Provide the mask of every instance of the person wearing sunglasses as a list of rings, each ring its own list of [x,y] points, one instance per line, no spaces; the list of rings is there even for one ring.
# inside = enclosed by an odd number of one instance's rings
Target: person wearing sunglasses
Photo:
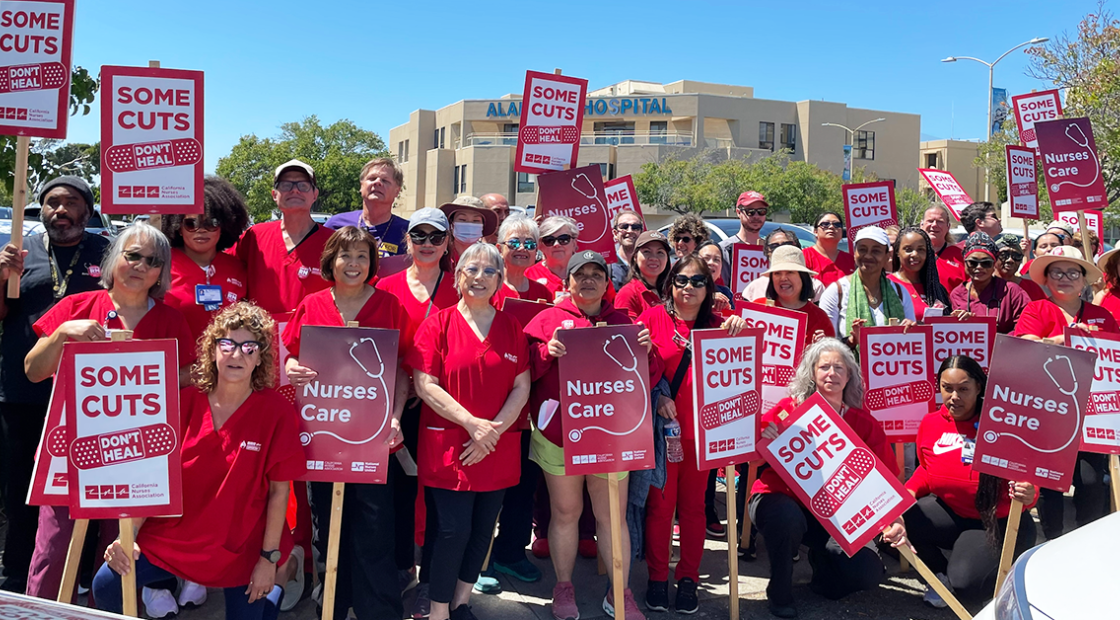
[[[996,333],[1008,334],[1013,331],[1023,311],[1031,301],[1026,292],[1016,284],[1007,281],[995,274],[997,257],[1000,251],[993,240],[987,234],[978,231],[973,233],[966,239],[964,247],[965,266],[970,280],[956,288],[950,295],[954,313],[963,316],[996,316]]]
[[[1032,301],[1036,301],[1047,298],[1046,292],[1037,284],[1026,278],[1019,276],[1024,257],[1021,247],[1022,243],[1021,238],[1013,234],[1002,234],[994,240],[998,251],[996,257],[996,275],[1008,282],[1019,285]]]
[[[839,244],[844,237],[845,231],[842,217],[836,212],[828,211],[819,215],[814,224],[816,239],[815,245],[803,250],[806,267],[818,274],[817,279],[826,287],[832,284],[839,279],[854,272],[856,267],[851,255],[847,252],[839,250]]]
[[[794,233],[784,228],[776,228],[763,240],[764,252],[768,262],[774,251],[781,247],[795,247],[801,249],[798,239]],[[764,298],[770,283],[770,276],[762,275],[746,285],[741,295],[743,299],[752,300]],[[825,290],[824,286],[818,279],[812,278],[812,299],[815,303],[820,299]]]
[[[638,237],[634,259],[631,263],[628,281],[618,293],[615,302],[617,308],[624,311],[634,320],[651,307],[662,303],[661,293],[670,270],[670,261],[671,251],[668,239],[658,231],[645,231]]]
[[[677,582],[674,606],[677,613],[693,614],[698,608],[697,589],[707,524],[704,497],[709,475],[709,469],[698,470],[695,449],[694,407],[691,374],[692,353],[689,343],[692,329],[723,328],[733,337],[746,326],[745,321],[737,315],[724,319],[713,311],[714,280],[705,261],[694,254],[688,254],[674,264],[663,285],[662,294],[665,304],[652,307],[641,315],[637,322],[648,327],[655,352],[662,360],[662,376],[669,384],[670,395],[660,395],[655,409],[663,420],[676,420],[680,425],[684,459],[678,463],[668,462],[666,483],[662,489],[650,488],[646,506],[645,545],[649,577],[645,604],[651,611],[667,611],[669,598],[668,578],[673,539],[673,519],[676,514],[680,530],[680,559],[674,571]]]
[[[993,203],[980,201],[972,203],[961,210],[960,221],[966,232],[966,239],[956,245],[963,250],[968,236],[975,232],[983,232],[993,239],[1003,233],[1002,224],[996,207]]]
[[[633,255],[635,251],[635,243],[639,235],[645,231],[645,224],[641,215],[630,209],[620,209],[615,215],[612,224],[612,233],[614,238],[617,261],[611,265],[611,279],[614,289],[620,291],[626,283]]]
[[[754,300],[760,304],[770,300],[777,306],[806,313],[808,317],[805,338],[805,347],[824,337],[835,337],[835,330],[826,313],[811,302],[813,276],[818,275],[805,265],[803,252],[792,246],[784,246],[775,250],[771,257],[769,269],[763,274],[769,277],[769,284],[766,291],[766,298]]]
[[[930,238],[925,231],[916,227],[907,227],[899,231],[896,242],[891,247],[897,247],[897,252],[893,253],[893,273],[888,274],[888,279],[902,286],[910,296],[916,318],[923,317],[927,308],[950,308],[951,302],[949,292],[941,284],[938,272],[938,262],[935,257]]]
[[[495,212],[485,207],[481,200],[472,196],[465,195],[455,198],[453,202],[444,204],[439,208],[447,217],[451,225],[452,244],[451,249],[451,258],[453,266],[457,264],[459,257],[467,248],[485,238],[495,234],[498,227],[498,217]]]
[[[963,256],[959,247],[954,244],[954,240],[950,232],[952,217],[948,209],[939,203],[928,208],[924,213],[919,226],[930,238],[937,261],[937,269],[939,278],[946,291],[951,291],[966,280],[963,262]]]
[[[725,282],[731,282],[732,272],[733,245],[740,243],[751,245],[758,245],[762,243],[760,232],[767,220],[769,206],[763,194],[756,191],[744,191],[738,198],[735,206],[735,210],[740,222],[740,229],[735,235],[720,242],[720,247],[723,252],[723,266],[721,274],[712,274],[719,276]]]
[[[546,286],[552,295],[552,300],[558,300],[560,296],[566,295],[567,264],[578,249],[579,228],[574,220],[563,216],[549,216],[540,225],[540,234],[539,247],[544,259],[526,270],[526,276]],[[606,298],[613,302],[616,292],[612,285],[608,285]]]
[[[676,218],[670,227],[668,237],[672,245],[675,256],[673,260],[677,260],[695,252],[700,245],[709,239],[710,234],[702,218],[695,214],[689,213]]]
[[[536,223],[525,215],[514,214],[504,220],[497,233],[497,246],[505,264],[505,281],[491,301],[496,309],[502,309],[505,299],[510,298],[538,301],[551,302],[554,297],[545,285],[525,276],[527,271],[536,261],[539,244],[539,229]]]
[[[93,579],[94,597],[99,609],[122,613],[121,575],[131,571],[139,585],[176,577],[223,590],[227,620],[275,620],[282,586],[298,567],[291,559],[294,542],[284,523],[291,481],[305,473],[306,458],[299,440],[298,414],[290,401],[271,388],[275,381],[276,346],[274,341],[275,323],[267,312],[247,302],[239,302],[222,310],[207,328],[199,342],[199,357],[192,374],[193,382],[180,390],[180,442],[182,457],[183,514],[176,517],[133,519],[137,533],[133,549],[123,549],[118,538],[104,550],[104,564]]]
[[[362,209],[336,214],[327,220],[325,227],[334,231],[345,226],[355,226],[366,230],[377,239],[381,258],[405,254],[404,238],[407,232],[408,220],[392,213],[392,208],[403,186],[404,170],[391,157],[379,157],[365,163],[359,174],[359,190],[362,201]]]

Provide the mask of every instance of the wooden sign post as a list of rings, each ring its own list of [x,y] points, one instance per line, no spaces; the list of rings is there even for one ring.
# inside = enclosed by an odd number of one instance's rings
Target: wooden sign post
[[[77,578],[80,560],[89,523],[88,519],[75,519],[72,534],[66,557],[62,579],[56,601],[69,604],[73,598],[73,594]]]
[[[1012,498],[1003,545],[1001,553],[995,589],[997,595],[1010,570],[1017,540],[1017,536],[1021,519],[1023,505],[1018,499]]]
[[[729,608],[731,620],[738,620],[740,616],[739,609],[738,549],[737,539],[737,512],[735,474],[735,465],[727,465],[724,470],[725,481],[728,547],[729,587]]]
[[[916,569],[923,578],[941,597],[948,605],[960,620],[972,620],[972,616],[952,593],[923,562],[907,545],[898,547],[902,557],[909,561]]]
[[[23,247],[24,210],[27,202],[27,189],[28,161],[30,145],[30,136],[20,134],[17,138],[16,147],[16,158],[14,175],[13,208],[10,243],[20,251]],[[21,273],[11,273],[8,282],[8,297],[15,299],[20,297],[20,285]]]

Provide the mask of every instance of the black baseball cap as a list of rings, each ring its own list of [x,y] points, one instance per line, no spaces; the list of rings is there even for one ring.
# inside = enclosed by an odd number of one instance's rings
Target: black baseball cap
[[[594,264],[600,267],[605,273],[609,275],[609,270],[606,261],[602,255],[594,251],[587,250],[579,251],[573,255],[568,264],[567,271],[568,278],[573,273],[577,271],[583,266],[587,264]]]

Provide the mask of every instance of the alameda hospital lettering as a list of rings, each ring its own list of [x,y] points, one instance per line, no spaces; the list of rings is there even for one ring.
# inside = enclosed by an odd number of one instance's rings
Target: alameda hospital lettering
[[[660,115],[674,114],[667,102],[668,98],[644,98],[605,98],[587,99],[584,108],[586,116]],[[522,101],[495,101],[488,104],[486,118],[498,118],[519,117],[521,113]]]

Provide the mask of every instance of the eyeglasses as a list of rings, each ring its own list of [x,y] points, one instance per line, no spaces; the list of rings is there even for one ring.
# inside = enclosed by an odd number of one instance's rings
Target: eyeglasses
[[[983,259],[979,260],[967,259],[965,261],[966,266],[970,269],[988,269],[994,267],[994,261],[990,259]]]
[[[1076,270],[1065,271],[1055,270],[1048,270],[1046,274],[1048,279],[1052,279],[1056,281],[1061,281],[1065,280],[1074,281],[1080,280],[1084,275],[1080,269]]]
[[[294,188],[298,189],[301,192],[310,192],[314,185],[307,181],[280,181],[273,186],[282,193],[290,191]]]
[[[137,252],[124,252],[122,255],[127,262],[134,265],[143,261],[148,267],[156,269],[163,267],[163,260],[156,256],[147,256]]]
[[[627,230],[636,232],[640,232],[644,230],[644,225],[640,223],[633,223],[629,224],[620,224],[616,226],[616,230]]]
[[[434,246],[442,245],[447,238],[447,233],[445,232],[434,231],[426,233],[422,232],[410,231],[408,234],[413,244],[422,245],[427,242]]]
[[[737,211],[741,214],[745,215],[748,217],[762,216],[764,217],[768,214],[768,209],[764,208],[760,209],[752,209],[738,208]]]
[[[1023,258],[1023,254],[1015,252],[1002,252],[998,254],[998,259],[1002,262],[1021,262]]]
[[[817,228],[824,229],[835,229],[839,230],[844,228],[843,224],[840,222],[827,221],[823,221],[817,224]]]
[[[523,240],[515,238],[511,238],[502,243],[510,249],[517,250],[523,248],[530,251],[537,249],[537,242],[531,239],[527,239]]]
[[[567,234],[556,236],[551,235],[542,237],[539,241],[545,246],[550,247],[554,246],[558,243],[563,246],[569,245],[573,239],[571,235]]]
[[[678,274],[673,278],[673,283],[676,288],[684,288],[688,285],[691,284],[693,288],[705,288],[707,283],[707,276],[700,274],[689,276]]]
[[[232,354],[238,347],[245,356],[250,356],[256,354],[264,348],[264,345],[258,341],[250,340],[242,342],[237,342],[229,338],[220,338],[215,341],[220,352],[227,354]]]
[[[779,242],[767,244],[767,249],[772,252],[780,247],[789,246],[800,245],[796,243],[791,241],[787,241],[785,242]]]
[[[678,236],[674,238],[674,243],[690,243],[695,239],[690,236]]]
[[[204,219],[200,218],[185,218],[182,222],[182,228],[190,232],[195,232],[199,230],[209,230],[211,231],[220,229],[220,224],[217,218]]]
[[[481,269],[480,268],[473,266],[464,267],[462,271],[470,277],[475,278],[481,273],[484,277],[489,278],[496,277],[498,274],[498,270],[492,267],[488,267]]]

